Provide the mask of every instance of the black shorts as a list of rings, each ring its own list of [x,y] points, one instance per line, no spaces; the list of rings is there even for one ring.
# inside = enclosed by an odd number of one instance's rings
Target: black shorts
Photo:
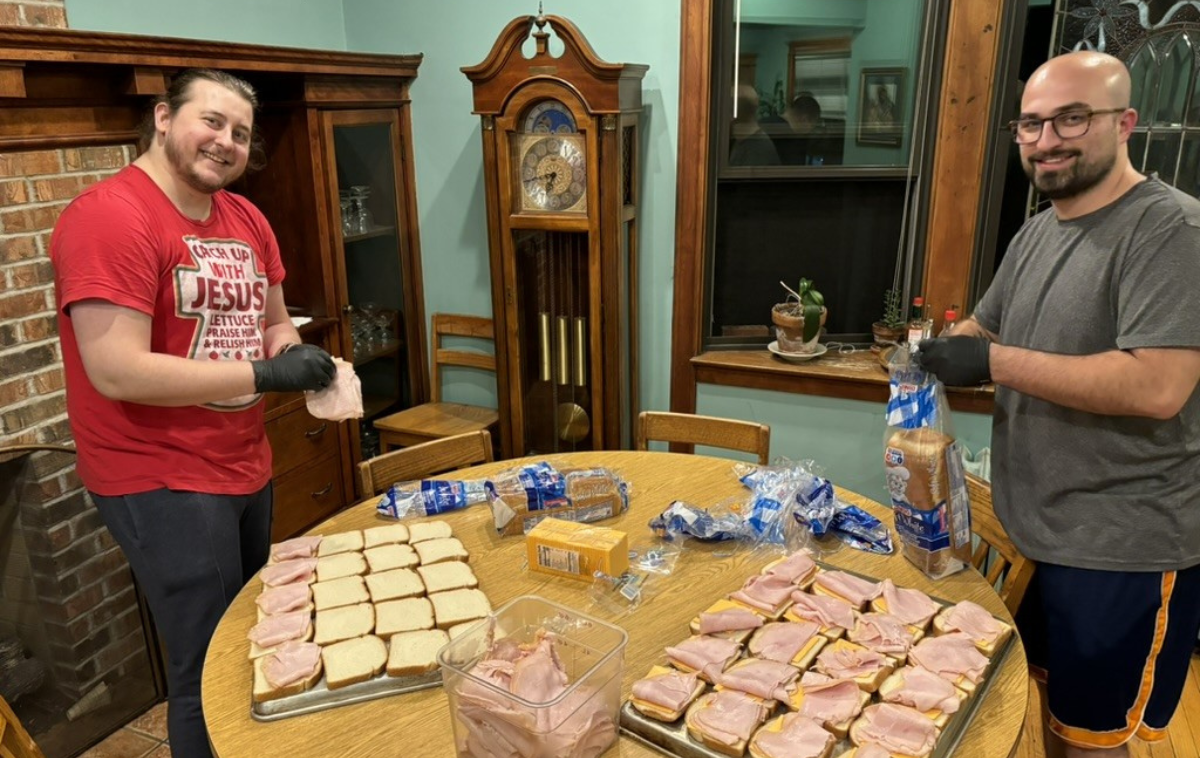
[[[1125,744],[1134,734],[1147,741],[1164,740],[1166,728],[1180,700],[1200,625],[1200,566],[1172,572],[1115,572],[1039,564],[1016,617],[1033,675],[1045,674],[1052,731],[1070,744],[1086,748],[1108,748]]]

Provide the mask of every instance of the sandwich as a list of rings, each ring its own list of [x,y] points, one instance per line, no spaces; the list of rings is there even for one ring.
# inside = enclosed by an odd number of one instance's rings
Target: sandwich
[[[733,640],[741,643],[745,641],[753,631],[763,625],[764,619],[761,612],[726,599],[719,599],[690,622],[690,629],[693,634],[711,635]]]
[[[717,752],[736,758],[743,756],[752,733],[761,725],[770,714],[773,706],[767,701],[733,690],[721,690],[702,695],[687,710],[685,721],[688,734],[694,740]]]
[[[386,639],[396,634],[421,630],[429,630],[434,628],[434,618],[432,605],[428,599],[423,597],[415,597],[378,603],[375,607],[376,615],[375,634]]]
[[[851,604],[844,600],[830,596],[813,594],[797,590],[792,593],[792,604],[785,613],[783,619],[791,621],[807,620],[818,624],[821,634],[831,639],[840,637],[855,625],[856,613]]]
[[[417,522],[409,525],[409,543],[414,545],[421,542],[433,539],[448,538],[452,536],[452,530],[449,524],[444,521],[436,520],[424,522]]]
[[[784,575],[766,574],[758,574],[748,578],[740,589],[730,594],[729,599],[744,606],[757,611],[771,620],[778,620],[792,603],[791,595],[797,588]]]
[[[323,536],[318,546],[316,554],[319,558],[347,552],[363,550],[363,534],[361,529]]]
[[[253,702],[260,703],[294,695],[308,690],[318,682],[322,673],[321,648],[314,643],[303,641],[290,641],[282,644],[271,654],[254,660],[254,681],[252,695]]]
[[[811,589],[812,593],[841,599],[850,604],[855,610],[862,611],[868,602],[878,596],[881,590],[880,583],[871,581],[843,571],[823,571],[814,579]]]
[[[316,566],[317,581],[325,581],[346,576],[361,575],[367,573],[367,564],[361,552],[346,552],[318,558]]]
[[[276,647],[288,641],[307,641],[313,637],[313,628],[311,615],[308,609],[265,617],[249,630],[247,636],[251,643],[249,658],[253,659],[261,657],[273,652]]]
[[[380,638],[372,635],[367,635],[341,641],[323,648],[321,654],[325,672],[326,685],[331,691],[357,683],[367,681],[381,674],[385,667],[388,655],[386,646]]]
[[[316,628],[314,640],[318,645],[324,645],[370,634],[375,627],[375,609],[370,603],[360,603],[358,604],[316,611]]]
[[[782,703],[788,703],[800,674],[798,669],[780,662],[754,658],[746,658],[736,662],[718,675],[716,683],[718,689],[734,689],[764,699],[774,699]]]
[[[836,741],[835,736],[821,727],[818,723],[807,717],[796,713],[788,713],[775,718],[768,722],[754,734],[749,744],[749,751],[752,758],[829,758]]]
[[[433,606],[434,617],[437,628],[446,629],[464,622],[477,620],[488,616],[492,609],[487,597],[481,590],[474,588],[465,588],[430,594],[429,599]]]
[[[404,568],[369,574],[364,578],[372,601],[378,604],[384,601],[419,596],[425,593],[425,587],[419,575],[411,569]]]
[[[370,572],[375,573],[401,568],[412,568],[419,564],[420,560],[415,550],[407,544],[385,544],[368,548],[363,551],[363,555],[368,564]]]
[[[316,610],[319,611],[349,605],[368,602],[370,598],[362,577],[355,575],[316,583],[311,586]]]
[[[940,635],[959,631],[969,636],[976,647],[981,653],[990,658],[1011,634],[1013,630],[1012,626],[996,618],[981,606],[970,601],[962,601],[955,605],[945,608],[934,617],[933,626],[935,633]]]
[[[705,689],[705,684],[695,672],[686,673],[664,666],[653,666],[645,677],[634,682],[631,690],[630,703],[636,710],[650,718],[669,723],[677,721],[688,707]]]
[[[818,625],[810,621],[789,622],[791,621],[768,623],[755,631],[749,641],[748,651],[751,656],[788,664],[803,669],[807,668],[824,645],[829,639],[820,634]]]
[[[314,557],[322,538],[319,534],[314,536],[303,536],[272,544],[269,553],[268,563],[276,563],[292,559]]]
[[[428,565],[418,566],[416,570],[424,586],[426,593],[431,594],[457,589],[478,587],[478,579],[468,564],[460,561],[447,561]]]
[[[875,692],[883,681],[896,667],[895,661],[887,656],[846,640],[839,639],[833,641],[819,653],[814,667],[818,672],[835,679],[853,679],[865,692]]]
[[[964,691],[969,695],[973,693],[983,678],[989,659],[978,651],[970,637],[960,631],[948,634],[926,638],[915,645],[910,652],[910,661],[938,675]]]
[[[438,667],[437,656],[439,650],[450,641],[446,631],[431,629],[392,634],[388,642],[389,650],[386,669],[389,676],[413,676],[426,674],[436,671]]]
[[[294,583],[312,583],[315,579],[315,571],[319,560],[315,557],[292,559],[264,566],[260,571],[259,576],[263,584],[268,587],[277,587]]]
[[[263,590],[256,599],[256,604],[260,613],[260,621],[262,616],[275,615],[303,610],[311,610],[312,598],[311,584],[297,582],[276,587],[268,587]]]
[[[858,717],[870,699],[870,695],[859,687],[853,679],[832,679],[815,671],[808,671],[803,674],[787,705],[793,710],[812,719],[840,739],[845,737],[854,719]]]
[[[819,570],[818,566],[813,560],[808,550],[800,550],[792,554],[770,563],[762,570],[761,574],[770,574],[783,577],[790,583],[802,589],[810,585]]]
[[[713,683],[723,670],[739,657],[741,646],[735,641],[707,635],[694,635],[673,646],[668,646],[665,651],[669,664],[684,672],[696,672],[703,680]]]
[[[407,543],[409,539],[409,530],[405,524],[398,523],[385,526],[374,527],[363,530],[363,548],[367,549],[381,545],[400,543]]]
[[[877,612],[859,614],[854,627],[847,634],[849,640],[865,647],[893,658],[899,663],[904,662],[913,644],[924,635],[918,627],[907,625],[895,616]]]
[[[871,607],[875,612],[890,614],[906,624],[923,631],[928,627],[930,621],[941,607],[924,593],[919,590],[908,588],[899,588],[889,579],[884,579],[880,584],[880,595],[871,601]]]
[[[892,673],[880,686],[879,693],[881,701],[912,707],[934,721],[939,728],[944,728],[951,715],[959,710],[968,695],[943,678],[919,666],[907,666]]]
[[[937,726],[923,714],[910,707],[888,703],[881,703],[868,706],[850,728],[849,737],[857,747],[873,742],[888,751],[893,758],[926,758],[934,749],[939,733]]]

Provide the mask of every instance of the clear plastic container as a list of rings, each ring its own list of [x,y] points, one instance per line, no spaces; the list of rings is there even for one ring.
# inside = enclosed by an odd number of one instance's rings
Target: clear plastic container
[[[449,704],[457,756],[521,756],[525,758],[590,758],[601,754],[616,741],[625,652],[628,636],[623,629],[562,605],[534,596],[517,597],[443,647],[438,655]],[[549,636],[567,677],[566,690],[541,703],[521,698],[482,674],[491,664],[478,667],[496,640],[509,639],[520,645],[536,646],[540,633]]]

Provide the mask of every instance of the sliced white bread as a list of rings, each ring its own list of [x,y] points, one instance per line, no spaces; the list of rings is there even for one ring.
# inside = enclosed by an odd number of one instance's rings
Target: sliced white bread
[[[376,573],[401,568],[410,568],[419,565],[420,560],[415,550],[407,544],[385,544],[366,549],[363,554],[366,559],[371,572]]]
[[[780,751],[770,752],[759,743],[762,735],[782,732],[787,719],[807,719],[807,717],[794,714],[783,714],[770,720],[754,733],[748,745],[748,752],[751,758],[799,758],[796,752]],[[830,758],[837,740],[831,733],[825,746],[820,752],[814,754],[806,752],[802,758]]]
[[[353,575],[316,583],[312,587],[315,607],[317,611],[366,602],[370,600],[363,578],[357,575]]]
[[[263,667],[269,655],[253,660],[253,679],[252,702],[261,703],[302,693],[312,688],[320,679],[323,671],[323,667],[319,662],[312,675],[307,678],[279,688],[272,687],[268,681],[263,671]]]
[[[420,596],[425,593],[425,587],[419,575],[411,569],[404,568],[369,574],[365,578],[366,583],[372,602],[378,603],[389,600]]]
[[[434,619],[433,606],[427,598],[417,597],[383,602],[376,605],[376,622],[375,631],[380,637],[388,638],[395,634],[434,628]]]
[[[447,561],[440,563],[420,566],[416,569],[425,587],[426,593],[431,594],[457,589],[478,587],[478,579],[468,564],[460,561]]]
[[[449,635],[444,630],[421,630],[418,631],[398,633],[391,636],[388,643],[389,653],[387,664],[387,672],[389,676],[411,676],[424,674],[435,671],[438,667],[437,658],[438,651],[449,642]]]
[[[317,549],[317,558],[354,551],[361,551],[363,547],[363,534],[361,529],[339,533],[324,535]]]
[[[668,710],[661,705],[640,699],[631,694],[630,703],[637,710],[648,717],[662,722],[671,723],[679,719],[690,705],[705,690],[705,682],[697,677],[695,687],[690,696],[678,710]],[[673,673],[676,669],[658,665],[652,666],[644,679],[649,679]]]
[[[371,679],[377,676],[384,670],[388,655],[387,647],[381,638],[371,635],[367,635],[345,640],[329,645],[322,650],[322,659],[325,671],[326,685],[330,690],[334,690]]]
[[[436,521],[418,522],[409,525],[409,543],[414,544],[433,539],[452,537],[452,530],[449,524],[445,521],[435,520]]]
[[[438,538],[416,543],[414,547],[420,560],[421,565],[428,565],[448,561],[468,561],[469,554],[459,539],[452,537],[446,538]]]
[[[972,642],[983,655],[991,658],[1003,643],[1013,632],[1013,626],[993,616],[994,621],[1000,628],[999,634],[993,639],[989,640],[972,637]],[[948,623],[948,617],[955,606],[949,606],[938,612],[932,621],[933,633],[939,635],[961,631]]]
[[[446,630],[451,640],[456,638],[467,631],[479,621],[477,620],[473,620],[454,625],[450,627]]]
[[[369,603],[360,603],[355,605],[344,606],[316,612],[316,629],[314,640],[317,644],[325,645],[370,634],[375,626],[375,608]]]
[[[324,557],[318,558],[316,572],[317,581],[322,582],[347,576],[361,575],[367,573],[367,564],[361,552],[347,552]]]
[[[363,530],[364,542],[364,548],[369,548],[384,544],[405,543],[409,542],[409,530],[405,524],[398,523],[384,526],[374,527]]]
[[[491,606],[485,594],[478,589],[458,589],[445,592],[430,594],[429,599],[433,606],[436,626],[443,630],[464,622],[483,618],[491,613]]]

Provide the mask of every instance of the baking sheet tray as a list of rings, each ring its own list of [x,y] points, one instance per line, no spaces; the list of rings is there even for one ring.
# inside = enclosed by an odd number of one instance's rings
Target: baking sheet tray
[[[251,717],[257,721],[269,722],[389,696],[440,686],[443,680],[439,669],[431,673],[417,676],[395,677],[385,675],[363,682],[334,690],[328,690],[324,676],[315,687],[302,693],[261,703],[251,703]]]
[[[620,710],[619,721],[621,732],[664,753],[681,758],[729,758],[691,739],[688,735],[684,716],[670,724],[647,718],[626,701]],[[990,691],[995,672],[1006,662],[1016,631],[1006,637],[1000,648],[991,657],[982,682],[959,711],[952,715],[940,735],[930,758],[948,758],[952,756],[967,728],[973,719],[980,703]],[[836,743],[832,755],[838,755],[854,746],[847,738]],[[954,605],[949,601],[930,595],[931,599],[943,606]],[[771,717],[791,711],[785,707],[777,706]],[[843,570],[817,561],[818,565],[827,570]],[[846,572],[874,581],[881,580],[856,572]],[[873,692],[871,704],[878,701]],[[704,692],[713,691],[710,684]]]

